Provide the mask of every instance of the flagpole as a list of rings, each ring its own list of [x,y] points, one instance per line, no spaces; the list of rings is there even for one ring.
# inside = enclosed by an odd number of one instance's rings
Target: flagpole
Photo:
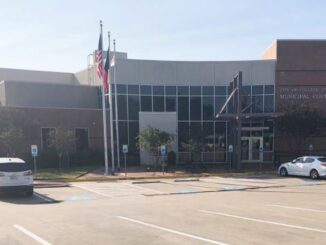
[[[115,95],[115,110],[116,126],[116,130],[117,150],[117,157],[118,169],[120,172],[120,152],[119,135],[118,117],[117,94],[117,79],[116,58],[116,43],[114,38],[113,42],[114,48],[114,77]]]
[[[108,87],[109,93],[109,97],[110,115],[110,132],[111,138],[110,136],[111,144],[111,159],[112,161],[111,172],[113,176],[115,171],[114,160],[114,141],[113,124],[113,115],[112,98],[112,88],[109,82]],[[108,32],[108,36],[109,46],[108,52],[110,52],[110,32]],[[109,60],[108,62],[110,62]],[[108,75],[109,77],[109,74]]]
[[[106,110],[105,96],[104,87],[104,78],[102,75],[102,105],[103,123],[103,131],[104,145],[104,149],[105,167],[105,175],[108,175],[108,156],[107,137],[107,129]],[[102,21],[100,21],[100,30],[101,42],[103,45],[102,27]],[[103,72],[103,67],[102,70]]]

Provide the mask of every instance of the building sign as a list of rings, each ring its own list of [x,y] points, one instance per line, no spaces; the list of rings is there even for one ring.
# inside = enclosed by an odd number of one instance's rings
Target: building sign
[[[278,92],[278,99],[281,100],[326,100],[326,87],[316,86],[300,86],[296,87],[279,87]]]
[[[37,145],[31,145],[31,155],[34,157],[38,156],[38,150]]]
[[[124,154],[128,153],[128,145],[123,145],[122,148],[123,153],[126,153]]]
[[[164,145],[163,144],[160,148],[160,150],[161,156],[165,156],[166,154],[166,146]]]

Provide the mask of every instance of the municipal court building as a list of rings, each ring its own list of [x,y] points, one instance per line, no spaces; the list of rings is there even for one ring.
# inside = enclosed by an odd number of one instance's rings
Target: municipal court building
[[[273,164],[278,156],[291,156],[290,148],[285,141],[285,136],[277,133],[277,126],[274,121],[280,114],[280,104],[293,102],[306,103],[323,111],[326,100],[326,40],[277,40],[264,52],[260,60],[232,61],[169,61],[129,59],[126,53],[120,52],[116,54],[116,75],[111,70],[111,77],[116,76],[117,90],[111,93],[117,97],[118,109],[118,118],[113,118],[114,124],[118,123],[120,147],[124,144],[129,145],[128,161],[129,165],[150,164],[137,147],[136,138],[140,131],[150,126],[162,129],[174,135],[174,144],[167,150],[176,152],[176,164],[187,164],[191,156],[183,144],[191,140],[202,143],[202,151],[196,158],[197,163],[208,164],[228,168],[230,163],[230,147],[235,145],[234,138],[235,126],[230,120],[234,114],[234,109],[230,104],[225,108],[220,117],[216,117],[231,92],[230,83],[238,73],[242,72],[242,85],[240,99],[241,112],[244,116],[241,122],[241,164]],[[0,102],[2,107],[18,112],[23,111],[25,116],[37,120],[38,124],[30,128],[23,143],[17,146],[17,155],[30,156],[30,145],[37,144],[41,152],[47,152],[49,131],[62,127],[72,130],[76,137],[76,153],[87,154],[92,160],[92,156],[100,156],[99,160],[103,161],[103,135],[101,93],[101,82],[97,77],[93,57],[89,57],[89,61],[84,70],[75,73],[50,72],[0,68]],[[315,152],[326,154],[325,139],[321,137],[310,139],[307,149],[312,145]]]

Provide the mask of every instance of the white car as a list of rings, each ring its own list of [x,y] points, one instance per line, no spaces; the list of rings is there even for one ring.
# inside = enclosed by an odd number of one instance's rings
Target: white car
[[[294,175],[303,176],[309,176],[313,179],[317,179],[317,178],[326,176],[326,157],[324,156],[304,156],[294,159],[293,161],[281,164],[278,170],[278,172],[280,176]]]
[[[0,192],[8,192],[17,191],[24,192],[26,196],[32,196],[34,187],[33,184],[33,175],[31,170],[28,165],[22,159],[16,158],[0,158]]]

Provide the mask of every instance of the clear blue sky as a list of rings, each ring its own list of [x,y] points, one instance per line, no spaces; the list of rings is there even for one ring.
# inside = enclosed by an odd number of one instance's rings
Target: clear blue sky
[[[320,0],[203,0],[96,0],[54,0],[2,0],[0,4],[0,67],[72,72],[78,71],[87,67],[86,57],[97,47],[99,31],[99,19],[103,20],[105,33],[110,30],[113,37],[117,39],[117,50],[128,52],[129,58],[169,60],[236,60],[259,59],[263,51],[276,39],[307,39],[326,39],[326,1]]]

